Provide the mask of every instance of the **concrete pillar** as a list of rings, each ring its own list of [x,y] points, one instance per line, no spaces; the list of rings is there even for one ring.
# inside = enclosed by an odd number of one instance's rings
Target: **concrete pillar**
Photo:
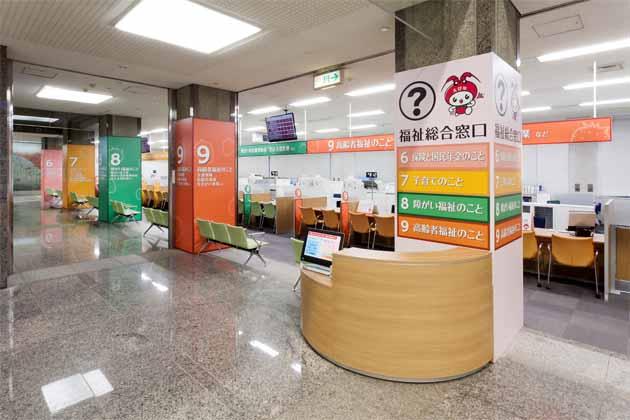
[[[409,26],[397,20],[395,28],[396,40],[396,71],[398,72],[467,57],[493,52],[515,68],[518,54],[519,13],[510,0],[430,0],[396,12],[397,17],[408,24]],[[426,37],[415,31],[409,25],[420,30]]]
[[[109,136],[126,137],[136,137],[142,131],[141,118],[107,114],[99,117],[99,137]]]
[[[217,121],[233,121],[232,115],[236,104],[236,93],[216,88],[193,84],[181,88],[176,91],[177,113],[177,120],[192,117],[214,120]]]
[[[13,190],[11,161],[12,157],[12,92],[13,88],[12,71],[12,62],[7,58],[7,46],[0,46],[0,289],[6,288],[8,276],[13,270]]]

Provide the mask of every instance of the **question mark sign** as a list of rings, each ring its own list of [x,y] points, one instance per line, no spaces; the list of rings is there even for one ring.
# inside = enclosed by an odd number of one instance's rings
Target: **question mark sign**
[[[505,96],[505,92],[506,88],[505,87],[505,83],[503,79],[499,80],[499,85],[498,87],[500,91],[500,109],[503,113],[504,112]]]
[[[427,96],[427,92],[425,88],[421,87],[415,87],[408,92],[407,96],[410,98],[416,95],[418,95],[418,96],[414,101],[414,105],[415,109],[413,110],[413,114],[416,116],[420,115],[421,111],[419,107],[419,106],[423,99]]]

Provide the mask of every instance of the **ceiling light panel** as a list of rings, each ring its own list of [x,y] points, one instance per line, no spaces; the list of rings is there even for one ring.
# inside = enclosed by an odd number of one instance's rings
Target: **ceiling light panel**
[[[521,92],[521,96],[527,96],[531,95],[531,92],[526,90],[522,90]]]
[[[245,129],[245,131],[250,132],[255,132],[266,131],[266,127],[262,126],[253,126],[255,127],[250,127]]]
[[[375,124],[362,124],[364,125],[359,125],[351,126],[350,129],[353,130],[357,130],[368,129],[377,127],[377,125]]]
[[[536,107],[524,108],[520,111],[523,113],[526,113],[539,112],[551,110],[553,108],[550,106],[538,106]]]
[[[289,104],[290,106],[295,107],[302,107],[319,104],[329,102],[331,101],[331,99],[325,96],[319,96],[321,97],[316,97],[304,99],[299,100]]]
[[[44,117],[33,116],[17,115],[13,115],[13,119],[16,120],[25,121],[29,121],[47,123],[53,123],[59,120],[58,118]]]
[[[323,129],[315,130],[316,133],[329,133],[341,131],[337,128],[326,128],[328,129]]]
[[[593,81],[577,83],[567,85],[563,86],[563,90],[574,90],[597,87],[610,86],[624,84],[630,84],[630,77],[623,77],[619,78],[615,78],[600,80],[598,80],[594,83]]]
[[[265,107],[259,108],[249,111],[248,114],[254,115],[258,115],[265,114],[278,111],[282,109],[281,108],[277,106],[269,106]]]
[[[538,61],[543,62],[555,61],[588,55],[589,55],[626,48],[630,48],[630,38],[617,40],[603,43],[594,44],[576,48],[563,50],[543,55],[537,57]]]
[[[98,94],[89,92],[67,89],[45,85],[36,95],[37,97],[47,99],[93,104],[99,104],[112,98],[112,95]]]
[[[365,111],[353,113],[347,115],[348,117],[353,118],[363,117],[381,115],[386,113],[382,110],[378,109],[378,110]]]
[[[395,83],[386,83],[388,84],[377,85],[359,89],[348,92],[344,95],[354,97],[364,96],[383,92],[391,91],[395,89]]]
[[[260,28],[187,0],[143,0],[132,9],[115,25],[117,29],[185,48],[208,54],[219,50],[253,35],[259,32]]]
[[[597,106],[614,105],[621,104],[630,103],[630,98],[621,98],[617,99],[605,100],[597,101]],[[583,102],[578,105],[582,107],[593,106],[593,102],[589,102]]]

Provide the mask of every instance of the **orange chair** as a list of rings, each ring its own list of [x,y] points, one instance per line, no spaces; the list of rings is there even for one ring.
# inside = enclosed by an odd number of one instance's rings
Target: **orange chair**
[[[549,255],[549,262],[547,284],[547,288],[550,289],[550,280],[552,265],[554,263],[567,266],[581,268],[589,268],[593,266],[595,282],[595,294],[597,298],[600,298],[598,283],[597,263],[598,253],[594,246],[593,237],[583,238],[552,234],[551,244],[548,245]]]
[[[304,226],[317,228],[319,221],[317,217],[313,208],[304,207],[301,208],[302,216],[302,220],[299,235],[302,236],[304,230]]]
[[[356,234],[364,235],[367,234],[367,248],[370,248],[370,243],[371,235],[374,231],[374,227],[370,226],[369,220],[366,214],[357,212],[349,211],[350,221],[350,232],[348,240],[348,245],[352,245],[352,240]]]
[[[534,231],[523,231],[523,260],[531,260],[536,259],[537,267],[537,286],[540,287],[542,286],[541,282],[540,269],[540,260],[542,247],[542,243],[538,244]]]
[[[335,210],[322,210],[323,218],[323,224],[326,229],[332,230],[339,231],[340,223],[339,214],[337,214]]]
[[[372,249],[375,249],[376,237],[378,236],[383,238],[392,239],[395,237],[395,225],[394,216],[382,216],[374,215],[375,225],[375,232],[373,236]]]

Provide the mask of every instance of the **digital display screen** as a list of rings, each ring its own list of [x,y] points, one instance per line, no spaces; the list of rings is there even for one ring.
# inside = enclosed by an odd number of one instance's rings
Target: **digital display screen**
[[[341,234],[328,233],[320,231],[309,230],[305,243],[303,254],[304,260],[320,263],[324,265],[330,265],[333,253],[341,249],[343,235]]]
[[[269,142],[284,141],[296,140],[297,138],[294,116],[293,112],[265,118],[266,123],[268,140]]]
[[[141,153],[149,153],[151,152],[151,148],[149,143],[149,139],[145,137],[144,137],[142,138],[141,139]]]

